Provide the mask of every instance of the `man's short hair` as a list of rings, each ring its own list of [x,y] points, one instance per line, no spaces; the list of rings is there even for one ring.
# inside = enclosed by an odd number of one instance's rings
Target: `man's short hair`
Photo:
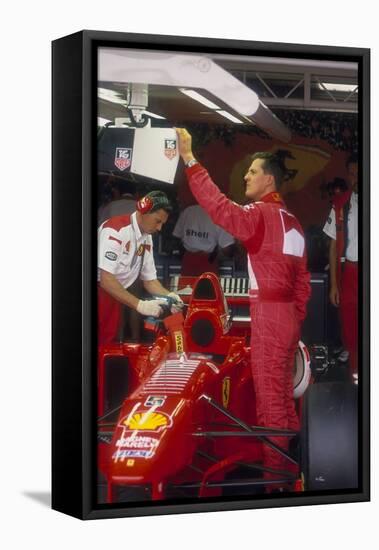
[[[273,176],[275,182],[275,186],[278,191],[281,189],[285,172],[285,167],[282,160],[278,156],[273,153],[269,152],[256,152],[252,157],[252,162],[257,159],[263,159],[262,168],[265,174],[269,174]]]
[[[168,197],[164,192],[160,191],[153,191],[145,195],[152,200],[153,206],[149,212],[152,213],[161,209],[165,210],[169,214],[172,212],[173,208],[171,203]]]

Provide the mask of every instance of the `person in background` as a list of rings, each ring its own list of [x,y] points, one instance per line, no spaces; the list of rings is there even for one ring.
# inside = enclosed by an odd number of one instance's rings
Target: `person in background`
[[[209,216],[200,205],[193,205],[184,209],[180,215],[173,231],[173,235],[181,240],[184,251],[182,260],[181,275],[188,276],[198,276],[205,272],[212,272],[218,275],[218,260],[222,255],[227,256],[230,254],[230,249],[234,242],[234,238],[220,227],[214,224]]]
[[[284,170],[281,161],[271,153],[266,152],[253,154],[251,164],[244,178],[246,186],[245,195],[251,202],[245,206],[235,203],[222,194],[205,169],[193,156],[191,135],[184,129],[177,129],[179,151],[186,168],[186,174],[192,193],[198,202],[208,213],[213,221],[243,243],[247,251],[250,287],[251,341],[251,368],[255,393],[257,421],[260,426],[298,431],[299,425],[293,395],[293,373],[294,357],[298,344],[301,326],[306,314],[306,305],[310,296],[310,275],[308,271],[304,235],[298,220],[287,210],[280,193]],[[269,482],[265,490],[282,490],[281,486],[275,486],[275,480],[287,470],[297,475],[296,466],[271,446],[264,444],[263,451],[264,478]],[[289,437],[269,437],[270,442],[288,451]]]
[[[340,314],[342,329],[342,338],[345,347],[348,351],[351,376],[356,382],[358,378],[358,362],[357,357],[358,335],[358,163],[356,155],[351,155],[348,159],[346,164],[349,186],[347,191],[335,195],[332,208],[323,230],[330,239],[329,248],[330,286],[329,298],[332,304],[340,309]]]
[[[98,225],[100,225],[106,220],[112,217],[120,215],[132,214],[135,210],[136,204],[136,187],[134,182],[129,180],[124,180],[120,178],[115,178],[109,182],[111,196],[111,200],[101,207],[98,214]]]

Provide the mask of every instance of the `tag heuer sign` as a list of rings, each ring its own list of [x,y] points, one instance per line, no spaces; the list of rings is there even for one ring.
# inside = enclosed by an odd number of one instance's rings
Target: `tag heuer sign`
[[[131,148],[116,148],[115,157],[114,163],[117,168],[121,171],[125,170],[130,167],[131,164],[132,150]]]
[[[174,139],[165,139],[165,151],[164,151],[167,158],[172,159],[176,156],[177,152],[176,145],[176,140]]]

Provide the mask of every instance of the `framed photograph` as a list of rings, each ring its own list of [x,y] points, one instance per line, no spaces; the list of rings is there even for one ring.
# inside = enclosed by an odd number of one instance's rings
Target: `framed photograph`
[[[370,499],[369,428],[370,369],[369,356],[369,221],[370,53],[367,49],[85,31],[53,41],[53,493],[53,509],[84,519],[363,501]]]

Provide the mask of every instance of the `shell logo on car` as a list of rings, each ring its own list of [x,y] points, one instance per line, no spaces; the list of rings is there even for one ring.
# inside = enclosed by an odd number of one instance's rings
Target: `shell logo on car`
[[[166,414],[162,412],[152,412],[151,410],[134,413],[131,417],[128,416],[121,421],[120,426],[128,428],[131,430],[146,431],[159,431],[166,427],[170,427],[172,423],[170,417]]]

